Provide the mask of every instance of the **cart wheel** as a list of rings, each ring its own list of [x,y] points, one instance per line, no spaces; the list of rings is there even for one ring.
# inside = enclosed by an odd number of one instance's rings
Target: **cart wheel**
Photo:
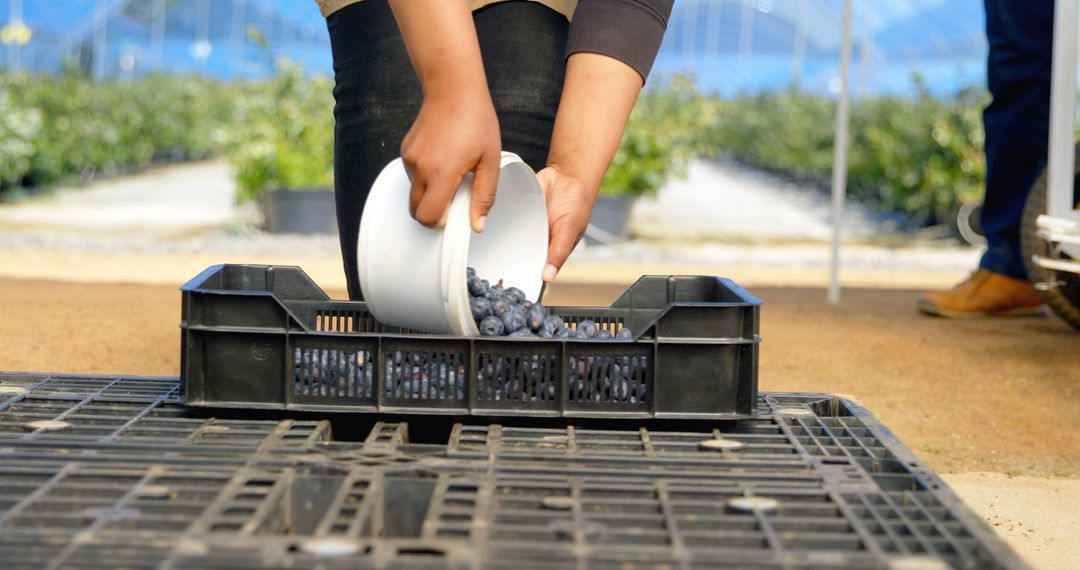
[[[1074,327],[1080,329],[1080,275],[1046,269],[1036,266],[1031,259],[1033,255],[1050,256],[1051,252],[1046,241],[1037,235],[1036,217],[1046,212],[1047,174],[1045,169],[1033,186],[1026,201],[1021,228],[1021,249],[1029,278],[1040,289],[1040,293],[1047,305],[1059,316]],[[1056,257],[1071,259],[1067,254],[1059,253]],[[1080,175],[1080,160],[1077,160],[1077,175]]]
[[[969,244],[975,246],[982,246],[986,245],[986,239],[979,222],[982,207],[981,203],[964,203],[959,207],[956,217],[957,227],[962,238]]]

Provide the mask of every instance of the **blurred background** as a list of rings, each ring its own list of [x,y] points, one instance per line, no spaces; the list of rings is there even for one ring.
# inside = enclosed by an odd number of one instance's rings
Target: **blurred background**
[[[328,193],[332,183],[332,72],[328,33],[314,0],[0,0],[3,73],[0,77],[0,202],[0,225],[20,246],[64,244],[115,251],[135,247],[187,252],[236,251],[324,257],[333,262],[319,277],[340,284]],[[749,281],[822,283],[830,222],[826,189],[831,172],[843,2],[839,0],[683,0],[677,2],[657,64],[605,184],[589,239],[567,270],[583,279],[610,281],[641,273],[640,260],[648,260],[653,268],[699,266],[741,271]],[[985,103],[983,13],[979,0],[865,0],[854,3],[852,146],[844,237],[857,247],[844,251],[847,282],[895,285],[946,284],[963,275],[978,257],[977,205],[983,173],[980,109]],[[184,265],[168,278],[174,281],[191,267]]]
[[[841,304],[825,303],[832,222],[829,195],[839,76],[842,0],[678,0],[658,60],[607,177],[587,236],[544,299],[554,304],[607,304],[642,273],[730,276],[762,298],[761,389],[844,393],[865,403],[1027,558],[1042,567],[1067,567],[1080,558],[1074,502],[1080,491],[1080,424],[1075,333],[1053,318],[957,322],[919,317],[913,305],[920,290],[954,285],[976,266],[981,252],[977,213],[984,173],[981,109],[986,105],[982,0],[856,0],[853,4],[852,105],[847,204],[842,217]],[[315,0],[0,0],[0,369],[175,376],[179,368],[180,285],[210,265],[228,262],[299,265],[335,299],[345,296],[332,199],[333,82],[328,34]]]

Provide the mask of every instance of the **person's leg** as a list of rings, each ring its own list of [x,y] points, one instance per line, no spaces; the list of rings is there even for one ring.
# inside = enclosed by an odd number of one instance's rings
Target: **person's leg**
[[[371,185],[385,165],[399,156],[401,142],[419,111],[423,93],[386,0],[367,0],[347,7],[327,18],[334,58],[335,82],[335,190],[340,243],[350,299],[361,299],[357,262],[357,236],[363,209]],[[545,164],[564,74],[564,56],[568,25],[566,18],[541,4],[517,1],[494,4],[476,12],[474,18],[493,102],[499,118],[504,150],[515,152],[534,169],[541,169]]]
[[[988,84],[993,100],[984,112],[987,170],[981,224],[987,239],[987,250],[980,263],[981,268],[1021,280],[1027,277],[1020,249],[1019,234],[1023,208],[1029,190],[1045,166],[1047,156],[1054,1],[1050,0],[985,0],[989,48],[988,69]]]
[[[918,309],[927,314],[951,317],[994,315],[1020,315],[1041,312],[1042,300],[1027,279],[1021,252],[1019,234],[1024,205],[1030,189],[1045,165],[1047,155],[1054,0],[984,0],[989,48],[987,75],[992,102],[984,111],[985,145],[987,168],[981,223],[987,239],[987,249],[980,261],[980,268],[967,280],[951,290],[924,294],[918,301]]]
[[[392,13],[386,0],[366,0],[346,7],[331,15],[327,20],[332,45],[335,76],[335,128],[334,155],[335,193],[340,246],[350,299],[361,299],[357,262],[358,230],[368,192],[381,170],[400,155],[401,142],[419,111],[422,100],[421,86],[409,60],[405,46]]]

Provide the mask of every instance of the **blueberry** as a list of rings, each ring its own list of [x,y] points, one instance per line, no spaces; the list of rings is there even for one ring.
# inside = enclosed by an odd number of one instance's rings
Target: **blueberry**
[[[628,327],[623,327],[617,332],[616,338],[620,340],[633,340],[634,338],[632,331]]]
[[[527,323],[530,329],[534,331],[539,331],[544,324],[547,313],[547,309],[541,304],[538,303],[531,305],[527,312]]]
[[[595,322],[590,319],[586,319],[579,322],[576,330],[585,334],[587,338],[593,338],[597,336],[598,332],[598,328]]]
[[[504,297],[498,297],[492,301],[491,306],[493,315],[500,317],[511,309],[513,305]]]
[[[477,274],[475,268],[471,267],[467,267],[467,276],[471,278],[471,277],[475,277]]]
[[[492,303],[483,297],[478,297],[470,299],[470,308],[474,320],[478,322],[493,314]]]
[[[505,290],[505,294],[512,297],[517,305],[526,302],[526,297],[523,291],[518,288],[514,287],[510,287]]]
[[[512,332],[507,335],[509,337],[535,337],[536,335],[527,328],[521,328]]]
[[[614,338],[610,331],[605,329],[598,332],[595,338],[602,339],[609,339]]]
[[[482,297],[486,294],[486,289],[484,286],[483,281],[475,276],[470,276],[467,281],[468,294],[474,297]]]
[[[488,298],[493,300],[497,298],[501,297],[506,293],[501,285],[493,285],[488,288],[486,294]]]
[[[563,327],[553,337],[563,339],[567,338],[571,338],[574,333],[572,329]]]
[[[500,315],[506,331],[512,332],[526,327],[527,321],[527,317],[525,311],[519,306],[515,306]]]
[[[526,300],[520,304],[527,312],[530,309],[533,304],[531,301]]]
[[[545,317],[540,328],[540,331],[542,335],[546,333],[551,336],[556,336],[564,328],[562,319],[559,317],[554,315],[550,315]]]
[[[573,332],[570,336],[570,338],[575,339],[586,339],[590,338],[585,332],[579,328],[579,329]]]
[[[495,316],[487,316],[479,323],[479,328],[482,336],[501,336],[504,332],[504,326],[502,320]]]

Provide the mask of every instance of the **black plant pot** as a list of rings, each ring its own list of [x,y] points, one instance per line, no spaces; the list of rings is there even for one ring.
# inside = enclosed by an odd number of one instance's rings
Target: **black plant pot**
[[[591,214],[589,222],[590,228],[586,236],[586,244],[599,244],[614,243],[624,240],[628,237],[628,224],[632,206],[639,197],[635,195],[600,195]]]
[[[264,230],[274,233],[330,234],[337,232],[334,192],[329,189],[307,189],[301,190],[283,189],[267,190],[263,196]]]

